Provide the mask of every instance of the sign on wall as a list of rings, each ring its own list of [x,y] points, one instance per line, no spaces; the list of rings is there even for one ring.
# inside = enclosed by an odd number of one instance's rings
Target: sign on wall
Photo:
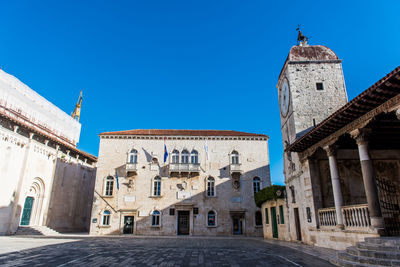
[[[177,194],[177,198],[180,199],[186,199],[191,197],[191,192],[189,191],[178,191]]]

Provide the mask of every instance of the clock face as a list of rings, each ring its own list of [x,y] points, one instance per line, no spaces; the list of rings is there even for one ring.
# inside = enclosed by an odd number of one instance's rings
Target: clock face
[[[289,104],[290,95],[288,82],[285,78],[281,86],[280,99],[280,108],[282,116],[285,117],[287,116]]]

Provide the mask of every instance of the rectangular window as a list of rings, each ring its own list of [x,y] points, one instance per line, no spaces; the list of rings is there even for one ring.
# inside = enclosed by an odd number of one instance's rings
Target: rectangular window
[[[197,215],[199,211],[198,208],[199,207],[194,207],[193,210],[193,214],[196,215]]]
[[[152,218],[152,226],[159,226],[159,223],[160,219],[159,215],[153,215]]]
[[[268,208],[265,208],[265,218],[266,224],[269,224],[269,219]]]
[[[283,205],[280,205],[279,207],[280,219],[280,223],[283,224],[284,224],[284,218]]]
[[[316,88],[319,92],[320,91],[324,90],[324,87],[322,82],[318,82],[317,84],[316,82]]]
[[[154,181],[153,195],[156,196],[160,196],[161,194],[161,181],[157,180]]]
[[[112,181],[107,181],[106,184],[105,192],[105,196],[112,196],[113,192],[113,181],[111,180]]]
[[[171,215],[171,216],[175,215],[175,209],[170,209],[169,211],[169,215]]]

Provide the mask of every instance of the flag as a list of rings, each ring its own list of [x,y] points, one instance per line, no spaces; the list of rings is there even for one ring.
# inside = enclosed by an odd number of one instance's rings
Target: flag
[[[117,171],[115,173],[116,177],[117,189],[118,191],[119,189],[119,179]]]
[[[166,142],[166,137],[164,137],[164,164],[167,160],[168,156],[168,154],[165,142]]]
[[[205,149],[206,154],[206,158],[209,162],[209,151],[207,141],[207,139],[205,139],[204,149]]]

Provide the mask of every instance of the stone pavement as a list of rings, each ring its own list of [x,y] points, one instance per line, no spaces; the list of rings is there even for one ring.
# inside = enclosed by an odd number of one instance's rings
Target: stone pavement
[[[296,244],[292,248],[288,242],[270,241],[265,242],[260,238],[232,237],[129,237],[95,237],[83,236],[79,238],[75,236],[68,237],[64,236],[59,238],[35,237],[0,237],[0,266],[7,266],[236,266],[275,266],[333,266],[328,262],[316,256],[319,253],[325,254],[317,248],[309,247],[304,252],[304,245]],[[310,251],[317,251],[315,255],[311,255]]]

